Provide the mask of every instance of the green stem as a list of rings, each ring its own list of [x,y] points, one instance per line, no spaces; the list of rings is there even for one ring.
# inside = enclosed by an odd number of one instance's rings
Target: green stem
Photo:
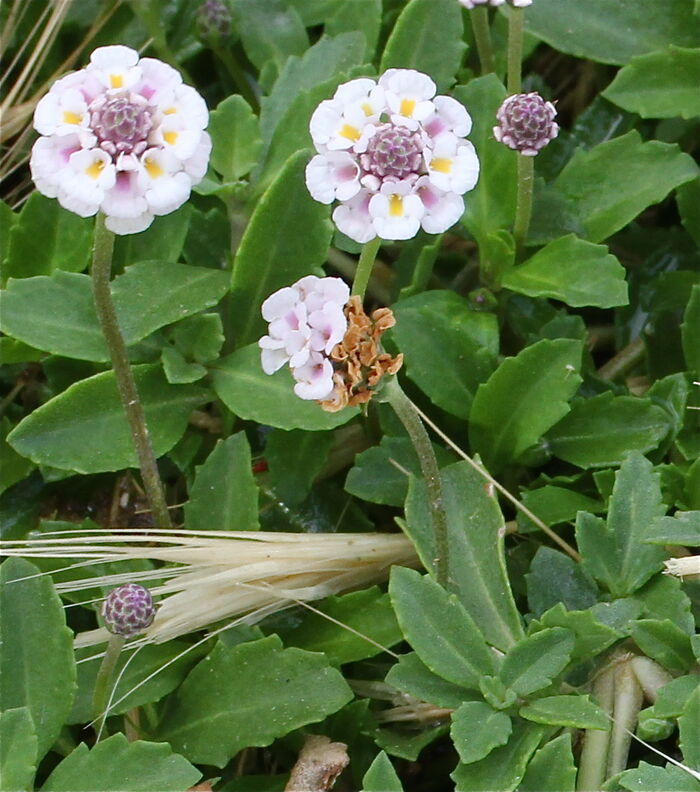
[[[381,393],[392,407],[403,424],[415,449],[427,488],[429,509],[430,509],[435,552],[434,567],[437,583],[446,588],[449,582],[449,550],[448,529],[439,470],[433,447],[416,407],[401,388],[396,377],[391,377]]]
[[[93,716],[96,721],[106,720],[106,715],[102,718],[106,705],[109,685],[114,673],[116,665],[125,642],[125,637],[118,635],[112,634],[107,644],[106,650],[96,678],[92,703]],[[95,727],[98,741],[104,729],[102,725],[98,727],[96,722]]]
[[[576,787],[577,792],[599,792],[606,777],[606,770],[610,741],[610,732],[596,729],[587,729],[584,734],[583,745],[580,756]],[[608,667],[601,672],[593,683],[592,693],[598,704],[611,716],[614,708],[614,667]]]
[[[382,241],[378,236],[376,238],[364,244],[360,256],[354,278],[352,287],[351,294],[364,298],[374,263]]]
[[[104,216],[100,213],[96,217],[92,269],[92,281],[94,304],[110,356],[121,401],[126,414],[138,460],[144,486],[155,525],[161,528],[170,528],[171,524],[164,492],[146,423],[144,409],[139,397],[133,373],[129,363],[126,346],[120,330],[110,288],[110,278],[114,240],[114,235],[106,228]]]
[[[516,211],[513,233],[516,251],[516,259],[520,259],[527,237],[531,218],[532,210],[534,175],[534,157],[517,154],[517,177],[518,181]]]
[[[259,113],[259,102],[257,97],[251,87],[242,68],[229,49],[225,46],[211,46],[212,51],[225,67],[241,95],[251,107],[254,112]]]
[[[481,67],[481,71],[483,75],[490,73],[495,72],[495,62],[488,18],[488,7],[475,7],[469,12],[475,41]]]
[[[509,95],[520,93],[522,84],[521,78],[523,43],[523,29],[524,11],[522,8],[510,7],[508,17],[508,47],[507,70],[507,91]]]

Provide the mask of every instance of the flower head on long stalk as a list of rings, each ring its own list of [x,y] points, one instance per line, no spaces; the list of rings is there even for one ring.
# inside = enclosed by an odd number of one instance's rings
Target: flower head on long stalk
[[[340,202],[333,213],[333,219],[339,230],[361,244],[378,237],[391,240],[410,239],[422,228],[429,233],[442,233],[459,219],[464,211],[463,193],[474,188],[478,179],[479,162],[473,146],[466,138],[471,128],[471,119],[465,108],[452,97],[436,95],[436,85],[429,76],[411,69],[389,69],[376,82],[368,78],[355,79],[340,86],[332,99],[322,101],[311,117],[310,131],[317,153],[306,168],[306,184],[313,198],[322,203]]]
[[[167,214],[178,208],[188,199],[192,186],[200,181],[206,170],[212,143],[207,133],[208,113],[204,100],[192,87],[183,84],[179,72],[159,60],[139,57],[137,52],[125,46],[115,45],[95,49],[87,67],[57,80],[37,105],[34,115],[34,126],[41,136],[33,146],[30,163],[32,177],[39,191],[49,197],[55,197],[63,207],[83,217],[95,215],[99,210],[105,214],[107,228],[117,234],[135,233],[147,229],[155,216]]]

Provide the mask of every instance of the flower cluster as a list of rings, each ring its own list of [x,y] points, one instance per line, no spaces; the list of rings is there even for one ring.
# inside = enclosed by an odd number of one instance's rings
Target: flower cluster
[[[85,218],[100,211],[106,214],[106,227],[118,234],[136,233],[147,228],[155,216],[172,212],[188,199],[192,186],[200,181],[206,171],[211,145],[207,132],[208,112],[204,101],[194,89],[183,84],[179,72],[159,60],[139,57],[137,52],[125,46],[117,45],[95,49],[86,68],[59,79],[39,102],[34,113],[34,126],[41,136],[33,146],[30,163],[32,177],[39,191],[49,197],[56,197],[62,206]]]
[[[497,140],[526,156],[534,156],[558,134],[559,126],[554,120],[557,114],[553,104],[544,100],[537,92],[518,94],[507,97],[497,112],[498,125],[493,128],[494,135]]]
[[[262,316],[269,324],[268,334],[259,340],[262,367],[266,374],[272,374],[288,362],[296,383],[294,391],[301,399],[322,400],[329,398],[333,391],[333,366],[328,358],[335,345],[343,339],[347,328],[347,321],[343,309],[349,298],[349,287],[340,278],[308,276],[296,282],[293,286],[282,288],[268,297],[262,304]]]
[[[331,412],[368,402],[383,375],[396,373],[402,364],[402,355],[394,358],[382,351],[379,338],[395,321],[392,312],[387,308],[378,309],[369,317],[365,314],[359,296],[349,297],[349,289],[340,278],[307,276],[290,287],[282,288],[266,299],[262,306],[263,317],[269,324],[268,334],[260,339],[262,369],[270,375],[288,363],[295,381],[294,393],[302,399],[318,401],[324,409]]]
[[[231,11],[224,0],[203,0],[198,9],[196,18],[198,35],[203,42],[216,46],[225,41],[230,34],[232,20]]]
[[[313,113],[310,123],[310,133],[317,152],[306,168],[306,184],[313,198],[322,203],[340,202],[333,212],[333,219],[339,230],[357,242],[364,243],[376,237],[392,240],[412,238],[421,227],[429,233],[442,233],[459,219],[464,211],[463,194],[474,187],[478,179],[479,162],[473,146],[465,137],[471,130],[471,117],[460,103],[448,96],[435,96],[436,86],[431,78],[415,70],[389,69],[377,82],[368,78],[355,79],[340,86],[331,100],[324,100]]]
[[[478,6],[488,5],[493,6],[499,6],[504,4],[506,0],[458,0],[463,6],[470,10]],[[531,5],[534,0],[507,0],[514,7],[523,8]]]
[[[153,622],[156,610],[149,591],[144,587],[134,583],[127,583],[112,590],[104,600],[102,608],[102,615],[105,625],[110,632],[126,637],[137,635],[147,629]]]

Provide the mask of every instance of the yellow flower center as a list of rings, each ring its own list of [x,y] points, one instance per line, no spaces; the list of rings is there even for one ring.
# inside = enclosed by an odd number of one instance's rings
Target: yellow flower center
[[[110,74],[110,84],[113,89],[118,89],[123,87],[124,78],[122,74]]]
[[[166,142],[171,145],[174,145],[178,137],[178,133],[174,131],[167,131],[163,133],[163,137]]]
[[[389,199],[389,214],[395,217],[399,217],[403,215],[403,204],[402,197],[396,194],[392,194]]]
[[[430,168],[436,171],[447,174],[451,172],[452,166],[452,160],[445,158],[433,158],[430,163]]]
[[[339,132],[340,136],[341,136],[353,141],[357,141],[361,136],[360,131],[356,128],[348,124],[344,124]]]
[[[411,99],[402,99],[400,106],[400,114],[407,117],[411,117],[416,105],[416,101]]]
[[[63,123],[78,125],[82,121],[82,116],[70,111],[63,111]]]
[[[163,175],[164,171],[152,157],[146,157],[144,164],[145,168],[151,178],[155,179]]]
[[[95,159],[89,167],[85,171],[88,176],[93,179],[97,179],[100,175],[105,166],[105,162],[100,159]]]

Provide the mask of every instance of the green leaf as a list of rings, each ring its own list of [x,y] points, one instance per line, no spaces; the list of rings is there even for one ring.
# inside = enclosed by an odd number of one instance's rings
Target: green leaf
[[[578,511],[583,510],[595,513],[605,511],[602,501],[586,496],[575,490],[550,484],[530,490],[521,491],[521,501],[531,511],[549,525],[573,521]],[[517,517],[520,529],[528,531],[539,530],[537,526],[521,513]]]
[[[468,418],[474,394],[480,383],[486,381],[495,368],[499,342],[497,318],[494,314],[471,311],[468,302],[453,292],[440,290],[422,293],[401,301],[392,306],[397,322],[391,333],[405,357],[408,376],[426,393],[434,404],[461,418]]]
[[[610,390],[588,399],[575,401],[571,407],[571,411],[548,432],[546,440],[548,447],[554,455],[581,468],[604,467],[620,464],[629,451],[646,452],[657,447],[672,427],[671,418],[665,410],[646,399],[632,396],[615,396]]]
[[[24,205],[18,218],[9,229],[7,254],[2,273],[3,280],[10,278],[24,278],[40,275],[48,275],[59,269],[77,273],[85,269],[89,263],[94,220],[81,218],[60,206],[57,201],[34,192]]]
[[[107,361],[109,356],[95,312],[89,275],[58,271],[50,277],[44,276],[11,280],[2,295],[2,318],[0,325],[3,331],[33,346],[62,356],[95,361]],[[206,268],[152,261],[133,264],[110,284],[115,308],[125,342],[129,345],[138,342],[157,329],[218,303],[228,287],[228,276],[222,272]]]
[[[664,768],[641,761],[638,767],[625,771],[615,778],[617,783],[631,792],[638,792],[642,790],[646,792],[700,792],[700,782],[692,776],[685,770],[669,764]]]
[[[113,271],[117,272],[128,268],[133,262],[160,261],[174,264],[178,261],[183,249],[188,232],[193,211],[193,205],[188,202],[177,210],[166,215],[156,217],[149,228],[137,234],[116,236],[113,260]]]
[[[678,578],[666,575],[656,575],[633,595],[633,599],[642,605],[643,610],[640,616],[655,619],[668,619],[691,637],[695,632],[695,621],[692,611],[692,602],[689,596],[685,593],[682,581]]]
[[[693,546],[700,545],[700,510],[692,511],[678,511],[671,517],[661,517],[649,528],[645,541],[660,544]]]
[[[548,742],[535,752],[518,787],[518,792],[574,792],[577,772],[571,748],[571,735],[563,734]]]
[[[657,699],[653,707],[655,715],[662,718],[678,718],[682,713],[687,703],[693,695],[700,687],[700,675],[690,674],[673,680],[658,690]]]
[[[463,41],[463,24],[460,9],[450,0],[410,0],[400,14],[385,47],[380,66],[380,73],[392,68],[414,69],[431,76],[437,85],[438,92],[443,92],[450,88],[461,63],[466,46]]]
[[[450,552],[450,580],[461,602],[489,643],[504,651],[519,640],[523,634],[519,613],[515,605],[505,567],[504,543],[505,525],[497,500],[485,490],[483,478],[464,461],[444,468],[442,472],[443,501],[447,517]],[[424,481],[411,477],[406,505],[406,532],[413,543],[425,568],[433,571],[435,554],[426,490]]]
[[[411,696],[439,707],[458,709],[466,699],[470,699],[470,694],[462,687],[450,682],[435,674],[421,661],[415,652],[400,655],[398,661],[391,666],[385,678],[386,683]]]
[[[600,144],[588,151],[577,150],[556,181],[557,188],[572,201],[591,242],[600,242],[625,226],[647,207],[664,199],[671,190],[698,176],[698,165],[677,146],[656,141],[643,142],[638,132],[634,130],[622,136]],[[558,8],[557,16],[563,15]]]
[[[320,613],[307,613],[294,629],[278,631],[286,646],[294,646],[314,652],[324,652],[331,664],[340,665],[374,656],[382,651],[382,647],[390,647],[403,639],[387,594],[379,591],[377,586],[340,596],[331,596],[315,606]]]
[[[379,752],[363,777],[361,792],[403,792],[403,786],[384,750]]]
[[[665,513],[658,476],[647,459],[637,452],[630,452],[616,475],[614,488],[609,504],[607,523],[584,512],[579,513],[576,526],[576,536],[584,565],[593,576],[607,585],[611,593],[617,597],[624,597],[642,586],[661,566],[666,554],[664,549],[645,543],[646,533],[658,517]]]
[[[205,313],[192,316],[177,322],[171,330],[172,339],[177,349],[185,358],[202,364],[211,362],[216,359],[224,341],[223,325],[219,313]]]
[[[569,234],[548,244],[519,266],[505,273],[500,285],[513,291],[535,297],[549,297],[560,300],[574,307],[591,306],[605,308],[627,304],[628,300],[624,269],[615,256],[609,254],[607,247],[590,243]]]
[[[110,708],[110,714],[116,715],[128,712],[132,708],[159,701],[178,686],[194,664],[206,651],[206,646],[195,647],[183,641],[174,640],[161,644],[146,644],[134,655],[130,652],[122,652],[115,670],[115,679],[119,680],[112,697],[114,703]],[[78,658],[82,661],[77,665],[77,676],[78,688],[71,712],[66,722],[70,724],[83,724],[89,722],[94,715],[92,700],[97,674],[102,661],[100,657],[90,660],[84,659],[95,654],[93,647],[87,650],[80,650]],[[182,655],[189,647],[190,651]]]
[[[10,708],[0,713],[0,791],[5,792],[18,792],[32,789],[37,761],[37,738],[29,707]]]
[[[91,750],[83,743],[73,750],[53,771],[42,787],[42,792],[111,792],[117,789],[127,792],[184,792],[201,778],[202,774],[183,757],[177,754],[166,744],[140,741],[128,742],[125,736],[119,733],[95,745]]]
[[[368,61],[372,60],[375,52],[381,26],[382,6],[381,0],[355,0],[351,3],[336,4],[333,14],[327,18],[324,31],[331,36],[337,36],[346,32],[361,32],[365,39],[364,59]]]
[[[700,83],[700,49],[689,49],[670,45],[667,49],[636,57],[618,72],[614,80],[602,93],[605,98],[623,108],[644,118],[672,118],[678,116],[687,119],[700,115],[700,96],[697,88]]]
[[[2,617],[0,624],[0,711],[25,707],[29,710],[38,742],[35,759],[41,759],[55,741],[70,711],[74,694],[76,674],[72,643],[73,637],[72,631],[66,627],[62,604],[49,577],[39,576],[39,568],[21,558],[10,558],[0,566],[0,610]]]
[[[328,219],[328,208],[312,199],[304,183],[304,170],[310,157],[307,151],[301,151],[292,156],[276,180],[260,199],[247,226],[234,260],[231,289],[231,320],[238,347],[256,340],[265,332],[265,324],[260,313],[262,302],[275,290],[291,284],[324,263],[332,229]]]
[[[695,377],[700,378],[700,343],[698,343],[698,335],[697,328],[700,327],[700,285],[696,284],[692,288],[691,294],[684,315],[684,319],[681,326],[683,350],[688,369]]]
[[[421,476],[420,464],[414,448],[409,438],[384,435],[381,440],[380,445],[367,449],[356,456],[353,467],[349,470],[345,483],[346,491],[366,501],[399,507],[403,506],[408,491],[409,479],[407,472],[417,477]],[[442,447],[432,444],[439,467],[454,463],[454,457]]]
[[[258,120],[244,98],[236,94],[228,97],[218,104],[217,108],[210,113],[208,130],[212,139],[211,165],[222,176],[224,183],[237,181],[250,172],[256,163],[262,148]]]
[[[322,720],[352,699],[352,692],[340,673],[329,665],[324,656],[294,648],[284,649],[279,638],[274,635],[228,648],[219,643],[210,655],[198,664],[181,686],[171,708],[165,710],[157,736],[188,756],[194,762],[223,767],[241,748],[267,746],[274,740],[304,725]]]
[[[495,748],[506,744],[512,732],[512,725],[511,718],[503,712],[496,711],[486,703],[475,701],[463,703],[452,715],[451,737],[462,762],[466,764],[476,762],[486,757]]]
[[[504,685],[523,697],[527,696],[548,686],[563,670],[570,660],[574,646],[574,634],[569,630],[558,626],[542,630],[524,638],[509,650],[502,662],[498,675]]]
[[[357,408],[346,408],[336,413],[327,413],[314,401],[303,400],[296,396],[293,391],[294,381],[289,370],[285,367],[273,375],[268,375],[263,372],[260,362],[260,351],[257,344],[252,344],[219,361],[213,371],[213,388],[226,406],[238,417],[285,430],[300,429],[315,431],[331,429],[345,423],[358,414]]]
[[[240,35],[247,57],[260,70],[269,60],[281,67],[289,55],[301,55],[308,47],[308,39],[304,25],[297,11],[282,0],[267,0],[263,6],[256,0],[232,0],[233,19],[236,31]]]
[[[680,737],[680,745],[685,763],[695,770],[700,772],[700,686],[694,692],[687,702],[682,714],[678,721]]]
[[[538,699],[520,708],[518,715],[526,719],[537,723],[583,729],[596,729],[606,731],[610,729],[610,720],[602,709],[592,701],[588,695],[556,695]]]
[[[469,434],[472,447],[483,459],[486,467],[493,475],[507,465],[515,463],[518,457],[569,411],[568,401],[576,391],[581,381],[578,373],[581,362],[582,346],[580,342],[567,339],[548,340],[544,339],[522,350],[518,355],[506,358],[486,382],[478,387],[471,410]]]
[[[480,247],[484,247],[487,238],[491,232],[512,226],[515,214],[517,179],[517,153],[495,140],[493,136],[493,126],[496,113],[506,96],[506,89],[495,75],[491,74],[471,80],[467,86],[458,86],[453,92],[454,97],[466,107],[473,119],[473,127],[469,138],[474,145],[480,160],[482,175],[476,188],[466,196],[466,210],[462,221],[471,234],[479,241]]]
[[[682,46],[696,46],[700,33],[700,21],[692,18],[689,0],[669,0],[660,5],[645,6],[643,16],[639,15],[639,4],[634,0],[617,0],[612,4],[605,0],[588,0],[584,3],[574,0],[543,0],[534,4],[525,15],[525,29],[558,50],[571,55],[604,63],[626,64],[632,57],[664,48],[671,44]]]
[[[574,633],[575,641],[571,659],[580,662],[592,659],[597,656],[614,643],[623,637],[623,633],[597,619],[592,610],[567,611],[561,602],[547,611],[537,620],[533,620],[529,626],[529,632],[534,633],[544,628],[551,627],[563,627]]]
[[[311,433],[300,430],[285,431],[281,430],[274,430],[267,436],[264,453],[269,469],[271,483],[279,499],[287,505],[298,505],[305,499],[312,487],[313,482],[323,469],[334,441],[333,432],[319,433]]]
[[[0,360],[6,365],[29,362],[38,361],[43,357],[43,352],[7,336],[2,336],[0,339]]]
[[[190,530],[250,531],[259,529],[258,512],[258,489],[253,474],[250,448],[244,432],[240,432],[223,440],[219,440],[203,465],[197,468],[194,482],[190,491],[190,497],[184,508],[186,527]]]
[[[495,666],[493,656],[476,624],[456,597],[448,593],[428,576],[403,567],[392,567],[389,588],[390,597],[400,626],[406,639],[429,669],[443,678],[472,690],[478,690],[479,678],[484,674],[493,673]]]
[[[633,639],[644,653],[671,671],[678,672],[686,672],[695,665],[695,658],[689,636],[668,619],[641,619],[632,624],[631,633]]]
[[[544,730],[542,726],[516,721],[513,728],[513,732],[507,744],[492,751],[488,756],[476,763],[464,764],[460,763],[451,775],[456,784],[455,792],[509,792],[515,789],[525,772],[530,758],[540,743]]]
[[[532,561],[529,572],[526,576],[528,602],[533,613],[538,617],[547,610],[560,602],[569,610],[584,610],[597,602],[597,587],[577,563],[562,553],[546,546],[540,546]]]
[[[11,207],[4,201],[0,199],[0,227],[4,228],[4,233],[0,237],[0,277],[4,280],[5,276],[4,271],[4,262],[8,251],[9,235],[12,228],[17,220],[19,215],[12,211]]]
[[[2,460],[2,465],[0,465],[0,494],[17,482],[27,477],[35,467],[32,461],[20,455],[6,442],[6,438],[11,429],[11,425],[7,417],[3,417],[0,421],[0,457]]]
[[[683,226],[700,247],[700,176],[695,179],[686,183],[678,188],[676,198]]]
[[[170,347],[166,347],[162,349],[161,358],[161,362],[166,378],[170,384],[186,384],[198,381],[204,377],[207,373],[207,369],[203,366],[197,363],[188,363],[183,356],[177,349]]]
[[[18,452],[39,464],[84,473],[107,472],[138,466],[130,431],[118,393],[114,373],[108,371],[78,382],[31,413],[8,435],[8,441]],[[207,392],[192,385],[169,385],[158,365],[142,365],[132,367],[144,409],[155,454],[161,456],[171,449],[184,432],[190,412],[208,398]]]

